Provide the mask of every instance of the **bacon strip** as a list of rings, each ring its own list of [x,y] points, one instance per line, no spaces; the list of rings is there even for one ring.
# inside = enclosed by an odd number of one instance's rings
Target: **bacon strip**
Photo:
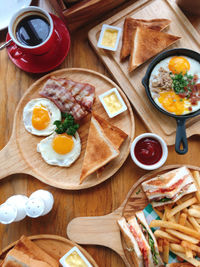
[[[79,120],[86,116],[91,110],[94,101],[95,93],[95,87],[89,84],[76,82],[72,80],[70,80],[63,78],[56,78],[52,77],[48,79],[39,93],[42,96],[49,99],[55,103],[62,112],[67,112],[73,115],[75,120]]]

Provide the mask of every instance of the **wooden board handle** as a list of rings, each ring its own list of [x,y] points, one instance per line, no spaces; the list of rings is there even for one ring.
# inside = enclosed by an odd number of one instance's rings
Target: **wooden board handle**
[[[117,220],[121,217],[123,207],[121,206],[120,208],[109,214],[104,216],[90,217],[82,217],[76,218],[71,221],[70,222],[67,227],[67,234],[69,238],[73,241],[77,243],[84,244],[101,245],[110,248],[120,255],[127,267],[129,264],[126,259],[124,253],[122,246],[119,228],[117,224]]]
[[[11,138],[9,142],[7,144],[0,152],[0,179],[2,179],[5,177],[15,173],[26,173],[26,171],[25,171],[27,166],[18,151],[16,141],[15,142],[14,138]]]

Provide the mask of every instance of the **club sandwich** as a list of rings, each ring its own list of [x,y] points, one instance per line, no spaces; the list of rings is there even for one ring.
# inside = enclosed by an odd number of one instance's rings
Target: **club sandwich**
[[[122,235],[125,241],[127,248],[136,267],[151,267],[164,265],[160,257],[156,240],[153,234],[146,221],[143,211],[138,212],[126,222],[125,218],[121,217],[118,221],[118,224],[122,233]]]
[[[192,174],[191,173],[188,168],[184,166],[171,171],[166,173],[162,175],[158,175],[158,176],[147,181],[142,183],[142,187],[153,207],[160,206],[167,204],[169,204],[175,202],[183,196],[190,193],[197,191]]]

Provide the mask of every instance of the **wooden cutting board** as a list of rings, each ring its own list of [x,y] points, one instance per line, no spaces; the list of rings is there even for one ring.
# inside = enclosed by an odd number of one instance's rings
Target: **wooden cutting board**
[[[73,69],[63,69],[50,73],[36,81],[26,92],[19,103],[15,113],[13,131],[10,139],[8,143],[0,152],[0,179],[15,173],[25,173],[33,176],[45,183],[58,188],[74,190],[88,188],[96,185],[111,177],[122,165],[128,156],[130,147],[135,131],[135,124],[132,109],[127,98],[120,88],[110,79],[103,75],[91,70],[85,69],[71,68]],[[44,137],[35,136],[27,132],[25,129],[23,121],[23,110],[25,105],[32,99],[40,97],[38,93],[46,81],[46,80],[52,76],[57,77],[65,77],[78,82],[89,83],[95,87],[96,100],[93,106],[94,111],[114,125],[118,127],[128,134],[128,137],[120,148],[120,152],[119,156],[106,165],[101,175],[97,178],[95,173],[91,175],[80,185],[79,182],[83,159],[87,141],[87,137],[90,123],[90,114],[80,122],[80,127],[78,131],[81,141],[81,153],[77,161],[72,164],[69,168],[53,166],[46,163],[37,151],[37,145]],[[116,87],[121,95],[127,106],[127,110],[126,111],[111,119],[108,116],[100,102],[97,96],[114,87]]]
[[[180,167],[184,165],[169,165],[161,168],[155,171],[149,173],[140,178],[133,186],[129,192],[126,198],[119,208],[113,212],[104,216],[90,217],[79,217],[74,219],[68,224],[67,229],[67,236],[73,241],[81,244],[85,244],[100,245],[105,246],[113,250],[120,255],[124,262],[126,266],[130,267],[134,265],[130,264],[131,260],[128,254],[121,236],[117,221],[121,216],[128,217],[135,214],[136,211],[143,210],[148,204],[146,196],[141,188],[141,183],[157,175],[171,170]],[[200,167],[185,165],[192,170],[196,170],[200,171]]]
[[[55,235],[37,235],[33,236],[28,237],[38,246],[58,261],[64,255],[71,249],[75,246],[79,248],[79,249],[94,267],[98,267],[98,265],[87,251],[78,245],[71,241],[63,237]],[[2,262],[9,250],[13,248],[17,242],[17,241],[4,248],[0,253],[0,263]]]
[[[158,134],[165,140],[168,145],[171,145],[175,143],[176,123],[174,119],[164,115],[154,108],[147,97],[141,82],[145,74],[147,67],[152,59],[149,60],[130,73],[128,71],[128,60],[120,63],[120,52],[122,39],[121,37],[117,52],[113,52],[101,49],[97,47],[98,38],[101,30],[102,24],[114,25],[123,29],[123,24],[126,17],[132,17],[138,19],[146,19],[165,18],[171,20],[171,24],[164,32],[183,37],[173,45],[168,48],[169,49],[180,47],[187,48],[200,52],[200,36],[176,4],[174,0],[140,0],[118,13],[114,16],[91,29],[88,34],[89,39],[92,46],[100,58],[106,66],[126,94],[140,116],[150,131]],[[188,137],[199,133],[200,125],[199,116],[187,121],[186,125]]]

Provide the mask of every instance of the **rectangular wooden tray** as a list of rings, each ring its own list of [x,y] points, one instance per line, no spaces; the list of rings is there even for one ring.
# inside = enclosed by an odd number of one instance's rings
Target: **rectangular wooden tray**
[[[127,17],[131,17],[141,19],[165,18],[171,20],[171,24],[165,31],[171,34],[183,37],[168,49],[170,49],[178,47],[187,48],[200,52],[200,43],[199,45],[200,36],[173,0],[140,0],[115,15],[109,19],[96,26],[88,32],[88,36],[91,44],[99,56],[123,90],[127,95],[129,99],[149,130],[160,135],[166,141],[169,146],[175,143],[176,123],[174,119],[162,114],[153,107],[146,95],[145,90],[141,82],[145,74],[147,67],[152,59],[149,60],[131,73],[128,72],[128,59],[124,62],[120,62],[121,39],[117,52],[112,52],[97,48],[97,44],[102,24],[109,24],[123,28],[124,19]],[[191,136],[195,134],[199,134],[200,125],[199,116],[187,121],[186,125],[187,137]]]
[[[76,3],[69,8],[67,8],[64,2],[64,0],[51,0],[50,2],[63,21],[65,21],[67,26],[70,31],[71,32],[72,32],[84,25],[101,16],[105,15],[105,13],[122,4],[122,3],[130,1],[131,0],[83,0]]]

